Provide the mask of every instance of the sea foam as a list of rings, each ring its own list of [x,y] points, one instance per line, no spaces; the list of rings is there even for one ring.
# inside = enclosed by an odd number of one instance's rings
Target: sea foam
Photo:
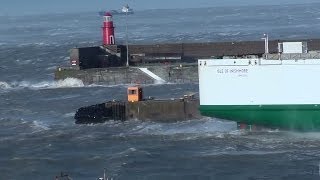
[[[4,82],[0,81],[0,89],[9,89],[12,87],[6,82]]]
[[[80,80],[75,78],[65,78],[67,79],[56,81],[43,81],[38,83],[34,83],[26,81],[24,81],[18,84],[18,87],[28,88],[33,89],[50,89],[61,88],[78,87],[84,87],[84,83]]]
[[[0,81],[0,90],[3,89],[5,90],[10,89],[15,89],[13,90],[26,88],[33,89],[47,89],[64,88],[83,87],[85,86],[82,80],[74,78],[65,78],[67,79],[56,81],[44,81],[36,83],[28,81],[12,82],[11,83],[5,82]]]

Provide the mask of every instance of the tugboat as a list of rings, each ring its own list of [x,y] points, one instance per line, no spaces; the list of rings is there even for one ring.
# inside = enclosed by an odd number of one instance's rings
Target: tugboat
[[[116,10],[104,11],[100,11],[99,14],[101,16],[105,16],[103,15],[107,12],[109,12],[113,15],[127,15],[134,14],[134,12],[132,8],[130,8],[128,4],[124,6],[123,6],[121,10]]]

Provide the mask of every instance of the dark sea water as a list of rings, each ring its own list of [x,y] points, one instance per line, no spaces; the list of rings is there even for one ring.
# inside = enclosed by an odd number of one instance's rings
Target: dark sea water
[[[101,18],[93,11],[74,14],[54,14],[27,16],[0,16],[0,179],[30,179],[34,180],[52,179],[62,171],[67,173],[74,179],[95,179],[102,176],[104,167],[114,179],[160,180],[169,179],[175,180],[212,179],[319,179],[320,147],[320,132],[307,133],[276,130],[265,130],[254,132],[237,130],[235,123],[212,118],[168,124],[162,123],[134,121],[126,122],[111,122],[95,125],[75,125],[73,117],[77,108],[114,99],[125,99],[127,84],[114,86],[96,85],[84,85],[80,80],[72,79],[57,82],[53,81],[53,72],[57,66],[68,64],[68,50],[73,47],[96,45],[100,43]],[[320,4],[302,5],[214,8],[198,9],[160,10],[141,11],[128,17],[130,43],[143,44],[170,42],[199,42],[224,41],[259,40],[263,33],[268,33],[271,39],[289,39],[320,38]],[[188,92],[198,92],[198,84],[158,84],[145,86],[146,95],[162,98],[179,97]],[[125,16],[115,16],[117,42],[123,43],[125,35]]]

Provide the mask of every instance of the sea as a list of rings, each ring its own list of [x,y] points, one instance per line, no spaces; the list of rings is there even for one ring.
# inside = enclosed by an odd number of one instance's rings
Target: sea
[[[275,129],[263,129],[258,131],[238,130],[235,122],[206,117],[199,120],[184,121],[173,123],[145,122],[134,120],[125,122],[111,121],[101,124],[76,125],[73,117],[78,108],[115,99],[126,100],[126,89],[131,84],[122,84],[111,86],[100,84],[84,84],[81,80],[70,78],[54,82],[54,71],[58,66],[69,66],[69,48],[101,45],[101,34],[102,18],[98,16],[98,12],[79,12],[75,13],[65,13],[29,15],[0,15],[0,180],[33,180],[54,179],[62,174],[67,174],[75,180],[87,180],[102,177],[105,169],[107,177],[117,180],[217,180],[241,179],[255,180],[278,179],[285,180],[320,179],[320,132],[299,132]],[[128,44],[139,44],[236,41],[260,40],[266,32],[270,39],[285,39],[289,40],[315,38],[320,38],[320,3],[309,4],[266,6],[240,6],[186,9],[158,9],[138,11],[128,16],[114,16],[116,43],[125,44],[126,30],[128,26]],[[176,84],[165,83],[161,84],[143,85],[146,96],[153,96],[159,98],[177,98],[191,92],[198,93],[198,84]]]

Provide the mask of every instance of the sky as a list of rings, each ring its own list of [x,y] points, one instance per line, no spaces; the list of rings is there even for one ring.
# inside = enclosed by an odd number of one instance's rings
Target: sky
[[[198,8],[205,7],[228,6],[234,6],[265,5],[272,5],[295,4],[319,2],[319,0],[252,0],[0,0],[0,15],[16,15],[33,14],[54,13],[96,11],[112,9],[119,9],[125,4],[129,4],[132,8],[136,10],[155,9],[163,9],[186,8]]]

